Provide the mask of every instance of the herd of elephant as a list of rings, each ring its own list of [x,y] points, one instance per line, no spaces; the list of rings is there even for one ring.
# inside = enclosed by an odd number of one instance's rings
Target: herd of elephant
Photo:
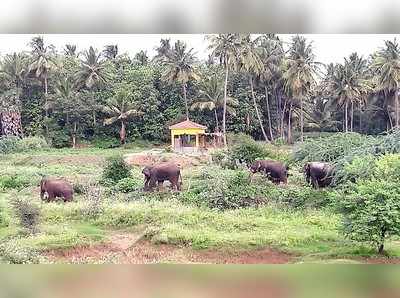
[[[144,178],[144,191],[151,191],[163,185],[164,181],[169,181],[173,190],[181,191],[182,187],[182,178],[179,165],[168,162],[163,162],[152,166],[145,167],[142,171]],[[53,178],[43,178],[40,183],[40,196],[42,200],[51,201],[60,198],[67,202],[73,200],[73,186],[67,181],[63,179]],[[282,183],[286,184],[288,175],[289,168],[282,162],[270,160],[257,160],[249,166],[250,174],[262,173],[271,181],[276,184]],[[316,188],[330,186],[332,179],[333,168],[330,164],[322,162],[309,162],[305,164],[303,169],[307,183]]]

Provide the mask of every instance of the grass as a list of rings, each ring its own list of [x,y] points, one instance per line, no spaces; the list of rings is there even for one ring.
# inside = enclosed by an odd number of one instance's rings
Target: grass
[[[283,207],[275,202],[256,208],[245,208],[234,210],[218,211],[179,200],[179,196],[167,194],[147,199],[138,199],[126,202],[122,194],[108,193],[103,204],[101,213],[96,217],[88,217],[86,212],[89,204],[83,195],[76,195],[76,201],[68,204],[58,203],[41,204],[41,218],[40,233],[28,236],[23,234],[19,228],[7,203],[11,197],[18,196],[31,200],[40,201],[37,184],[39,180],[38,172],[65,177],[73,181],[81,182],[85,179],[96,179],[100,177],[104,158],[118,153],[140,152],[140,148],[126,150],[122,149],[101,149],[89,148],[77,150],[69,149],[39,151],[7,155],[0,160],[0,175],[13,175],[22,176],[31,183],[19,190],[9,189],[0,190],[0,208],[5,209],[0,215],[6,218],[4,225],[0,219],[0,243],[12,243],[13,247],[18,247],[25,251],[36,251],[40,254],[50,249],[60,249],[102,242],[111,231],[144,226],[146,237],[155,244],[165,243],[182,246],[189,246],[195,249],[240,250],[270,247],[296,255],[300,262],[322,261],[328,263],[341,262],[345,259],[373,256],[375,252],[367,247],[355,244],[343,238],[337,230],[341,219],[328,208],[295,209]],[[183,171],[184,181],[190,181],[194,186],[201,175],[201,167],[194,167]],[[387,251],[390,256],[400,257],[400,243],[396,241],[387,243]],[[300,174],[296,174],[290,178],[292,184],[303,187]],[[21,257],[12,255],[18,261],[31,256],[24,253]],[[140,175],[139,171],[135,170],[133,175]]]

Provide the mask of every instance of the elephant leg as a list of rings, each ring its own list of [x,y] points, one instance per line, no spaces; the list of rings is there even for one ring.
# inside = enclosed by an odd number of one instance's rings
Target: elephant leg
[[[157,182],[157,187],[158,191],[163,188],[163,184],[164,182],[165,181],[161,180]]]

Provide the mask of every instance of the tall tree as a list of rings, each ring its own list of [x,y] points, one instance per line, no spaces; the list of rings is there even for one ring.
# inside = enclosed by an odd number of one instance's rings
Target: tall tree
[[[187,47],[186,44],[178,40],[175,44],[172,50],[166,54],[164,64],[166,68],[162,79],[170,83],[175,82],[180,83],[182,86],[183,96],[185,104],[186,114],[186,118],[189,119],[189,110],[187,96],[187,83],[192,79],[196,80],[199,78],[194,69],[194,65],[196,61],[195,55],[193,53],[193,48],[187,51]]]
[[[55,47],[52,45],[45,45],[43,38],[44,37],[38,36],[33,38],[29,44],[31,48],[31,62],[29,66],[29,73],[33,74],[35,77],[41,81],[44,89],[44,107],[46,118],[46,122],[45,126],[46,130],[46,136],[48,136],[48,123],[47,125],[48,117],[48,104],[47,100],[48,92],[48,79],[50,71],[54,70],[57,66],[55,56]]]
[[[214,112],[215,121],[216,125],[216,131],[220,133],[218,113],[223,110],[224,104],[224,83],[220,76],[219,72],[214,72],[211,76],[207,76],[203,77],[199,85],[199,96],[191,106],[192,111],[196,109],[203,110],[209,110]],[[236,99],[228,96],[227,101],[226,109],[228,114],[234,115],[236,114],[235,109],[239,103]]]
[[[155,57],[153,59],[154,62],[162,61],[168,56],[171,51],[170,39],[161,39],[160,42],[160,46],[155,49],[157,53]]]
[[[72,56],[74,57],[78,56],[76,51],[77,49],[76,45],[68,44],[66,44],[63,51],[64,51],[64,55],[68,56]]]
[[[120,138],[121,144],[126,144],[126,126],[127,122],[135,116],[143,114],[137,110],[137,105],[134,100],[134,96],[128,84],[121,84],[116,87],[114,96],[107,101],[106,106],[103,107],[103,112],[111,116],[111,117],[104,120],[104,125],[110,125],[118,121],[119,121],[121,125],[120,132]]]
[[[77,138],[80,120],[82,116],[90,111],[92,107],[82,98],[82,94],[78,92],[74,83],[71,78],[66,77],[58,80],[55,85],[55,93],[53,96],[53,100],[55,107],[59,110],[61,114],[64,114],[66,118],[66,122],[68,129],[70,129],[73,148],[76,148],[77,142]]]
[[[104,48],[103,52],[102,52],[105,58],[109,60],[114,60],[118,55],[118,45],[106,45]]]
[[[256,98],[254,87],[254,78],[259,77],[265,72],[265,68],[260,56],[260,48],[257,47],[257,40],[252,40],[250,35],[245,35],[242,39],[242,46],[239,54],[240,68],[246,71],[248,75],[251,93],[253,104],[260,127],[265,141],[268,141],[268,138],[264,128],[263,123]]]
[[[93,91],[94,87],[97,85],[106,83],[108,81],[108,77],[107,73],[105,69],[105,61],[101,57],[101,53],[99,53],[91,46],[88,51],[84,51],[83,56],[85,56],[81,60],[81,67],[76,76],[76,80],[79,88],[88,88],[86,89]],[[93,108],[93,120],[94,126],[96,123],[96,112]],[[95,102],[93,94],[93,103]]]
[[[281,65],[284,54],[283,44],[277,36],[273,34],[267,34],[262,36],[259,40],[260,54],[262,62],[264,66],[264,71],[260,75],[260,79],[264,86],[268,120],[269,132],[271,140],[272,142],[274,139],[273,131],[272,127],[271,112],[269,97],[269,89],[270,85],[273,90],[276,90],[278,83],[281,79],[282,75],[280,65]],[[278,109],[277,110],[277,120],[279,120],[280,116]],[[277,108],[279,105],[277,102]]]
[[[395,127],[399,129],[400,117],[399,102],[399,98],[398,91],[399,93],[400,73],[400,50],[399,45],[396,39],[393,41],[385,40],[385,46],[372,55],[372,68],[375,72],[375,76],[376,86],[377,90],[383,90],[386,96],[391,93],[394,94],[395,118]]]
[[[304,115],[303,102],[307,97],[311,86],[316,83],[315,78],[317,74],[319,63],[315,61],[315,56],[313,52],[312,44],[307,42],[305,38],[297,35],[292,40],[288,56],[285,60],[285,71],[284,75],[286,88],[290,90],[292,97],[300,101],[300,119],[301,141],[304,141]]]
[[[141,51],[135,54],[135,58],[134,59],[139,65],[144,66],[148,64],[149,59],[146,51],[141,50]]]
[[[227,103],[228,97],[227,93],[228,79],[230,70],[236,69],[238,65],[238,55],[241,49],[242,43],[241,38],[239,34],[221,34],[217,35],[212,35],[207,37],[209,44],[209,48],[212,52],[212,57],[218,57],[221,64],[224,65],[225,71],[224,94],[223,118],[222,122],[223,128],[223,132],[224,146],[227,147],[226,132],[226,121]]]

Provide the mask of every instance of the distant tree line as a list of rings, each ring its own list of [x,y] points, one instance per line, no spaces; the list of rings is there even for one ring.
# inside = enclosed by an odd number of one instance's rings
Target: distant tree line
[[[207,125],[210,131],[233,132],[245,132],[257,139],[290,143],[296,140],[302,140],[306,132],[322,132],[353,131],[370,134],[375,134],[398,127],[400,119],[399,95],[400,67],[400,49],[397,41],[386,41],[368,57],[362,57],[354,52],[341,63],[325,65],[316,61],[313,45],[302,36],[294,36],[289,43],[285,43],[276,35],[221,34],[206,36],[209,47],[209,57],[204,61],[197,59],[195,51],[179,40],[172,45],[169,39],[162,39],[154,57],[148,57],[146,51],[140,51],[133,57],[119,53],[117,45],[106,45],[102,51],[92,48],[78,52],[76,45],[66,44],[63,49],[57,49],[39,36],[29,41],[30,51],[10,54],[0,57],[0,114],[20,114],[21,129],[12,130],[25,135],[43,135],[56,147],[75,146],[79,143],[97,140],[118,140],[122,143],[140,138],[163,143],[168,139],[168,125],[187,119]],[[0,119],[20,119],[18,117],[0,117]]]

